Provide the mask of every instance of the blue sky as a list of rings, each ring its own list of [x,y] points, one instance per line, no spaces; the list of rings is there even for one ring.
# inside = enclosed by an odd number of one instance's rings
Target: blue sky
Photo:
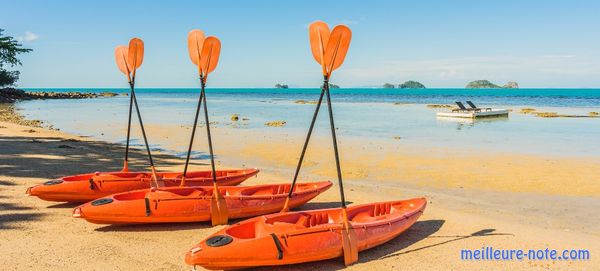
[[[429,87],[462,87],[469,81],[485,78],[501,85],[510,80],[519,82],[522,87],[600,87],[600,1],[474,1],[187,1],[54,1],[0,0],[3,9],[0,24],[7,34],[15,36],[35,51],[23,57],[19,87],[127,87],[127,83],[114,64],[114,47],[136,36],[144,39],[146,50],[144,63],[139,72],[137,82],[139,87],[197,87],[196,70],[188,58],[186,39],[188,31],[196,28],[222,39],[221,61],[207,84],[213,87],[270,87],[279,82],[295,87],[317,87],[321,78],[319,65],[312,59],[308,42],[307,25],[314,20],[323,20],[331,25],[345,23],[353,30],[353,40],[344,65],[334,73],[332,81],[344,87],[378,86],[386,82],[396,83],[416,79]]]

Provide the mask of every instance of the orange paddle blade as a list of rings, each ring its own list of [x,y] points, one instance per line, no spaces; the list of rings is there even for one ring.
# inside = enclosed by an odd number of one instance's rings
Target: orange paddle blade
[[[327,75],[329,75],[335,70],[341,66],[344,60],[348,50],[350,43],[352,35],[351,30],[347,26],[343,25],[337,25],[332,31],[325,49],[324,57],[325,65],[327,69]]]
[[[199,65],[200,59],[201,54],[205,37],[204,33],[200,30],[193,30],[189,32],[188,37],[188,49],[191,60],[195,65]]]
[[[122,73],[128,75],[129,77],[130,71],[130,70],[127,64],[127,60],[128,48],[125,46],[121,45],[116,47],[115,52],[115,57],[116,63],[119,69]]]
[[[211,200],[211,221],[213,226],[220,225],[226,225],[228,222],[228,211],[226,201],[224,197],[223,197],[218,189],[218,186],[215,182],[213,185],[213,194]]]
[[[315,59],[319,64],[324,65],[323,60],[324,53],[330,37],[330,32],[329,28],[327,24],[321,21],[316,21],[311,23],[309,27],[309,38],[312,54]]]
[[[131,70],[134,71],[140,67],[142,65],[144,52],[144,44],[142,40],[138,38],[134,38],[132,39],[131,39],[129,44],[128,53],[127,63]]]
[[[344,221],[342,231],[340,232],[342,239],[343,252],[345,265],[348,266],[358,261],[358,247],[356,234],[352,226],[348,220],[348,217],[346,208],[342,208],[342,213]]]
[[[212,35],[204,40],[201,53],[200,60],[199,64],[204,75],[206,76],[216,68],[219,59],[221,46],[220,40]]]

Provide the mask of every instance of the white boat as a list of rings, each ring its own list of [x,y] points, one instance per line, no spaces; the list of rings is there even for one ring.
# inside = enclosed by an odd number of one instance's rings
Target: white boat
[[[481,110],[462,110],[450,112],[438,112],[436,115],[439,117],[465,118],[470,118],[472,119],[476,118],[493,117],[501,117],[508,116],[510,110],[506,109],[483,109]]]

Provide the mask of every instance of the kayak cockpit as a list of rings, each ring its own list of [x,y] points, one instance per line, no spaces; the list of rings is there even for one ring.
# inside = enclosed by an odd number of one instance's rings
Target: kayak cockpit
[[[227,234],[233,237],[241,239],[252,239],[267,236],[273,233],[278,234],[289,234],[293,232],[307,229],[331,223],[341,223],[341,215],[339,211],[328,212],[306,213],[302,212],[284,213],[270,216],[264,220],[251,220],[241,224],[229,227],[226,231]]]
[[[255,219],[246,221],[237,225],[230,226],[225,232],[235,238],[246,239],[258,238],[267,236],[273,233],[278,234],[293,234],[299,231],[304,231],[322,227],[341,226],[343,222],[342,210],[338,208],[319,211],[282,213],[264,216],[259,219]],[[355,206],[347,208],[348,218],[351,223],[356,224],[361,224],[386,223],[410,216],[423,209],[426,202],[424,199],[413,199],[404,201],[386,202]]]
[[[272,196],[279,195],[285,195],[289,193],[291,185],[289,184],[280,184],[278,185],[270,185],[250,187],[244,188],[239,191],[239,195],[243,196],[247,196],[274,195]],[[311,189],[315,189],[329,185],[326,181],[322,183],[312,183],[296,184],[294,188],[294,192],[297,193],[304,191],[310,190]]]
[[[223,178],[235,176],[252,175],[256,175],[259,170],[257,169],[241,169],[237,170],[216,170],[216,178]],[[186,179],[205,179],[212,178],[212,171],[200,171],[190,172],[186,173]],[[175,179],[180,180],[183,175],[181,172],[170,172],[166,173],[160,173],[164,179]]]
[[[116,200],[123,201],[138,200],[143,199],[148,197],[155,199],[167,200],[173,198],[198,197],[209,195],[212,195],[213,190],[207,188],[201,187],[177,187],[179,188],[164,189],[160,189],[153,191],[149,189],[145,189],[141,190],[116,194],[112,196]]]
[[[425,199],[413,199],[411,200],[392,202],[384,202],[373,204],[358,206],[348,209],[348,219],[354,223],[370,223],[380,221],[388,221],[398,219],[405,216],[409,216],[415,212],[422,209],[425,204]]]

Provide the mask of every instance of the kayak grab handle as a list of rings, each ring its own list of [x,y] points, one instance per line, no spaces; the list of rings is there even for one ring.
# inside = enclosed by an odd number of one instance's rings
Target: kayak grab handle
[[[270,234],[273,239],[274,242],[277,249],[278,255],[278,260],[282,260],[283,258],[283,252],[280,241],[274,233],[272,233]]]
[[[145,203],[146,215],[146,216],[150,216],[151,212],[149,199],[148,198],[144,198]]]

